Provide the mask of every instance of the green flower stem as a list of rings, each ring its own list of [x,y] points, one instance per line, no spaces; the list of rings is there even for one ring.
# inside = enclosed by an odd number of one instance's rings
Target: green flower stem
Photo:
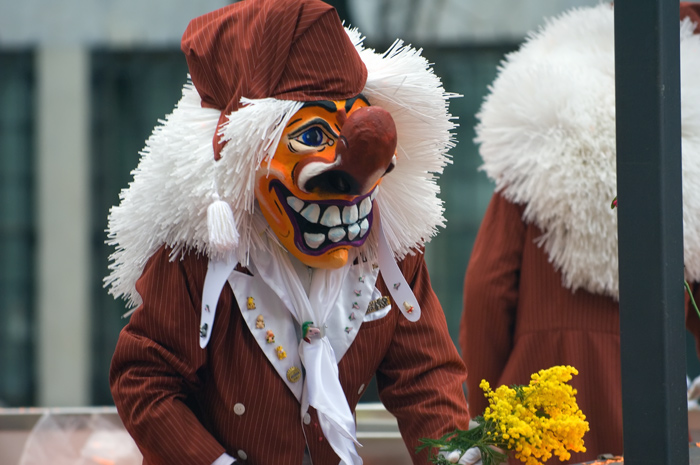
[[[699,317],[700,317],[700,311],[694,299],[694,297],[691,289],[687,280],[684,280],[684,286],[690,298],[690,300],[695,310]]]
[[[505,446],[497,444],[494,440],[494,435],[488,435],[487,433],[489,422],[484,422],[483,417],[479,417],[474,420],[480,425],[469,430],[456,430],[445,435],[438,439],[434,439],[424,438],[420,440],[423,444],[417,447],[416,453],[420,452],[426,448],[430,448],[430,454],[429,458],[431,462],[437,465],[453,465],[446,458],[447,453],[457,450],[463,453],[468,449],[474,447],[479,448],[482,458],[483,465],[498,465],[506,460],[508,456],[488,446],[493,446],[500,447],[505,450]],[[438,455],[441,451],[446,453],[443,455]]]

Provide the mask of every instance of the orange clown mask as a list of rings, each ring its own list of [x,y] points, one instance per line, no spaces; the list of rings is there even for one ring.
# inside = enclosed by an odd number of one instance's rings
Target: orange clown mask
[[[293,116],[285,129],[270,164],[263,163],[256,173],[255,196],[263,215],[284,247],[305,265],[318,268],[338,268],[347,264],[350,247],[360,247],[367,239],[374,219],[373,203],[383,176],[392,170],[396,162],[397,135],[393,120],[388,112],[378,107],[371,107],[362,94],[349,100],[308,102]]]

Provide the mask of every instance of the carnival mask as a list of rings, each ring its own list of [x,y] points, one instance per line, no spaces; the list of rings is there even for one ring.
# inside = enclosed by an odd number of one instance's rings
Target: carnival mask
[[[339,268],[347,263],[350,247],[359,247],[366,241],[374,219],[373,203],[383,176],[392,170],[396,162],[397,135],[393,120],[387,111],[378,107],[371,107],[362,95],[347,100],[308,102],[293,116],[285,129],[270,165],[263,163],[256,175],[256,199],[265,218],[284,247],[306,265],[318,268]]]

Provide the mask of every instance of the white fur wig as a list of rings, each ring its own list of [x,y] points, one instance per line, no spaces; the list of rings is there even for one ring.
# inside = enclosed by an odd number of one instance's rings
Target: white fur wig
[[[506,57],[478,115],[477,138],[484,163],[482,168],[496,184],[496,189],[512,202],[526,205],[523,219],[536,225],[545,233],[539,240],[554,266],[563,273],[563,285],[573,290],[579,288],[618,299],[618,279],[617,216],[610,206],[616,194],[614,19],[612,5],[601,4],[594,7],[574,9],[552,20],[526,40],[519,50]],[[700,36],[693,34],[694,25],[687,20],[681,23],[682,142],[685,268],[687,279],[700,281],[700,107]]]
[[[140,164],[133,172],[134,180],[120,195],[121,203],[110,210],[107,243],[117,248],[110,258],[111,274],[104,280],[111,294],[126,299],[130,307],[137,306],[142,302],[134,287],[148,259],[164,244],[173,248],[173,260],[185,251],[195,251],[210,257],[217,256],[217,248],[210,242],[207,224],[207,209],[217,195],[231,206],[239,236],[235,254],[240,263],[247,264],[250,248],[263,248],[276,239],[254,204],[254,177],[256,169],[272,157],[286,123],[303,103],[273,99],[246,100],[247,105],[229,115],[229,121],[220,133],[227,141],[219,161],[215,161],[211,144],[220,114],[218,110],[201,107],[201,100],[193,85],[189,83],[183,87],[183,95],[175,109],[154,131],[141,154]],[[380,106],[392,114],[398,133],[398,160],[396,168],[383,180],[375,204],[381,211],[383,229],[396,260],[414,251],[435,235],[439,226],[444,226],[443,208],[436,180],[449,160],[447,152],[454,145],[453,130],[456,126],[448,110],[447,100],[455,95],[445,92],[440,81],[420,52],[397,41],[384,55],[363,47],[357,30],[347,30],[367,68],[368,76],[363,93],[372,105]],[[351,260],[360,254],[373,261],[378,253],[375,227],[365,245],[352,251]]]

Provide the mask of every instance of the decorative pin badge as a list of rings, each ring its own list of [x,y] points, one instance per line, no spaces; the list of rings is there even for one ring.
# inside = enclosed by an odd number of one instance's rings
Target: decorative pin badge
[[[354,320],[356,319],[355,314],[354,312],[351,312],[349,316],[349,320]]]
[[[361,296],[362,291],[360,290],[354,290],[354,294],[359,297],[360,296]]]
[[[251,295],[247,299],[247,306],[248,310],[252,310],[257,308],[256,307],[254,299]]]
[[[370,302],[367,309],[365,314],[370,314],[386,307],[390,305],[390,299],[386,296],[382,297]]]
[[[205,310],[208,314],[210,311],[210,309],[208,304],[205,304]]]
[[[292,366],[287,372],[287,378],[290,382],[295,383],[299,380],[301,376],[301,372],[299,368],[295,366]]]
[[[282,346],[277,346],[275,350],[276,352],[276,354],[279,360],[282,360],[286,358],[287,356],[286,352],[283,348]]]
[[[403,304],[404,308],[408,314],[412,314],[413,312],[414,307],[407,302],[404,302]]]
[[[352,330],[352,328],[348,326],[349,327],[345,327],[345,332],[349,334]]]
[[[307,321],[302,324],[302,337],[307,343],[311,343],[311,338],[317,339],[321,337],[321,332],[319,328],[313,325],[313,322]]]
[[[274,334],[272,330],[267,330],[266,335],[266,342],[270,344],[275,342],[275,338]]]
[[[364,283],[365,281],[365,280],[364,276],[361,276],[357,279],[359,279],[359,282]]]
[[[352,307],[354,309],[358,309],[359,311],[359,306],[358,302],[353,302]]]
[[[257,329],[261,329],[265,328],[264,316],[262,315],[258,315],[257,319],[256,317],[256,322],[255,326]]]
[[[207,336],[208,330],[208,325],[209,324],[205,323],[200,327],[200,338],[204,338]]]
[[[394,283],[393,288],[396,290],[398,290],[401,284],[400,282],[396,282],[398,283]]]

